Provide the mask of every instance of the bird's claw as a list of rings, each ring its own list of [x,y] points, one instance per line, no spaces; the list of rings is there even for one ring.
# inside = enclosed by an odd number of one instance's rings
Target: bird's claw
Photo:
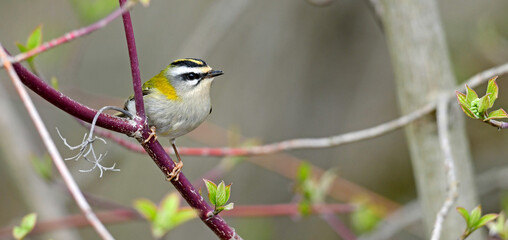
[[[175,166],[172,171],[169,175],[171,177],[167,178],[167,181],[172,181],[174,178],[177,182],[179,180],[179,176],[182,168],[183,166],[183,162],[179,161],[180,162],[175,163]]]
[[[157,127],[153,126],[150,128],[151,132],[148,138],[145,140],[144,141],[145,144],[150,141],[150,140],[153,136],[154,140],[157,140],[156,129],[156,128]]]

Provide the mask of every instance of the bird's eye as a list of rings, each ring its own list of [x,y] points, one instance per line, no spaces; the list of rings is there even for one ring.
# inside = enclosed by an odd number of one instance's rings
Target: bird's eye
[[[200,75],[195,73],[186,73],[188,74],[184,74],[184,79],[187,80],[192,80],[199,79],[200,77]]]

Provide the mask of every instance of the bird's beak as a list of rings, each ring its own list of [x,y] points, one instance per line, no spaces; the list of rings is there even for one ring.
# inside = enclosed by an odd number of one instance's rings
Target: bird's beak
[[[223,71],[217,70],[213,70],[209,72],[208,73],[206,76],[206,78],[213,78],[217,76],[223,75],[224,73]]]

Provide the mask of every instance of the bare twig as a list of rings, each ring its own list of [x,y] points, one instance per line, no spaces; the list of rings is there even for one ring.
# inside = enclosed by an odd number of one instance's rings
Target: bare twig
[[[122,14],[123,23],[127,42],[127,45],[129,54],[132,78],[133,87],[135,100],[136,114],[141,118],[140,121],[145,123],[146,119],[143,98],[142,89],[138,59],[136,46],[133,28],[131,20],[130,13],[127,11]],[[131,4],[131,1],[125,0],[119,0],[120,6],[122,7]]]
[[[105,144],[108,143],[102,138],[93,136],[97,120],[101,113],[106,110],[115,110],[123,113],[127,116],[132,119],[133,117],[131,113],[123,109],[113,106],[106,106],[98,110],[91,124],[90,130],[88,136],[85,134],[81,143],[75,146],[68,145],[66,138],[63,137],[59,131],[58,128],[56,129],[59,136],[62,140],[65,146],[71,150],[79,149],[79,152],[75,156],[64,159],[67,160],[73,160],[77,161],[82,158],[91,163],[95,165],[89,169],[85,170],[80,170],[80,172],[90,172],[96,168],[100,170],[100,177],[102,177],[104,171],[120,171],[119,169],[115,169],[115,164],[110,167],[105,167],[100,163],[106,155],[107,153],[96,155],[93,143],[97,140],[99,140]],[[89,158],[91,153],[92,159]]]
[[[234,210],[221,212],[221,215],[231,217],[269,217],[292,216],[299,214],[298,204],[291,203],[291,204],[250,205],[243,205],[235,206]],[[84,216],[80,214],[76,214],[52,220],[39,221],[31,234],[38,234],[55,230],[73,227],[86,227],[90,225]],[[97,216],[102,222],[110,224],[121,223],[137,220],[142,220],[143,218],[136,210],[128,208],[118,208],[120,209],[115,209],[97,212]],[[311,206],[311,214],[317,214],[326,211],[330,213],[339,214],[349,213],[355,210],[354,206],[347,204],[316,204]],[[0,229],[0,237],[9,236],[12,231],[12,227],[4,227]],[[186,210],[191,209],[188,207],[183,207],[179,210]]]
[[[508,122],[506,122],[494,120],[490,119],[492,120],[485,121],[487,122],[484,122],[499,129],[504,129],[508,128]]]
[[[137,113],[139,119],[134,120],[143,127],[136,132],[135,137],[155,163],[160,169],[166,177],[173,185],[190,206],[195,209],[199,217],[220,239],[237,240],[242,239],[236,232],[221,216],[213,214],[213,208],[207,204],[197,190],[185,176],[183,173],[179,173],[178,178],[173,178],[173,171],[176,166],[172,159],[164,150],[158,141],[154,138],[150,141],[151,130],[148,126],[145,115],[142,91],[134,34],[129,11],[123,14],[124,26],[129,53],[131,66],[135,101]],[[121,6],[128,0],[119,0]]]
[[[418,201],[411,201],[398,209],[384,219],[382,221],[376,228],[376,229],[366,234],[360,236],[357,240],[389,240],[394,239],[394,235],[399,232],[403,229],[412,224],[413,224],[422,218],[422,213],[421,208]]]
[[[448,106],[449,98],[444,96],[438,101],[437,112],[437,120],[438,130],[440,145],[442,149],[444,156],[444,164],[447,177],[447,196],[441,208],[437,214],[431,237],[431,240],[439,240],[444,220],[450,208],[456,200],[458,196],[457,181],[455,166],[453,156],[449,139],[448,128],[449,123],[448,120]]]
[[[436,106],[436,101],[429,103],[421,108],[391,121],[369,128],[329,137],[321,138],[308,138],[292,139],[274,143],[258,146],[235,148],[226,147],[218,148],[192,148],[180,147],[178,152],[182,155],[207,156],[223,157],[226,156],[248,156],[270,154],[297,149],[325,148],[338,146],[352,143],[380,136],[400,128],[426,115],[435,110]],[[497,75],[505,75],[508,71],[508,63],[480,72],[467,80],[466,84],[471,87],[475,87],[486,82],[489,79]],[[139,152],[144,152],[144,150],[136,144],[125,141],[109,133],[103,131],[97,133],[105,137],[113,139],[114,141],[128,149]],[[508,123],[492,120],[488,122],[497,127],[504,128],[508,127]],[[446,94],[446,98],[449,99],[455,96],[453,92]],[[464,84],[461,84],[455,89],[460,90],[464,90]],[[172,153],[172,150],[168,148],[166,152]]]
[[[343,240],[356,240],[357,238],[353,232],[348,228],[346,226],[333,212],[326,210],[325,211],[320,213],[320,216]]]
[[[90,206],[84,197],[65,164],[42,120],[31,99],[13,68],[12,64],[8,60],[8,55],[4,50],[3,46],[0,43],[0,59],[2,59],[4,65],[12,81],[40,135],[48,151],[63,179],[68,189],[83,213],[89,222],[94,228],[101,238],[110,240],[114,239],[112,236],[92,211]]]
[[[38,47],[25,53],[21,53],[17,55],[12,57],[8,57],[11,63],[16,63],[27,59],[33,56],[70,41],[91,33],[95,31],[104,27],[123,13],[128,11],[132,7],[134,6],[137,1],[128,1],[127,3],[120,7],[104,18],[94,23],[82,28],[74,30],[52,40],[43,43]]]

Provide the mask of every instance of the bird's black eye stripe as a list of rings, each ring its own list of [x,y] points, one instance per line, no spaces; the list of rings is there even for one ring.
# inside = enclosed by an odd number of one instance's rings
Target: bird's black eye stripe
[[[194,73],[190,72],[192,73],[187,73],[182,75],[183,79],[186,80],[192,80],[201,79],[203,76],[203,74]]]

